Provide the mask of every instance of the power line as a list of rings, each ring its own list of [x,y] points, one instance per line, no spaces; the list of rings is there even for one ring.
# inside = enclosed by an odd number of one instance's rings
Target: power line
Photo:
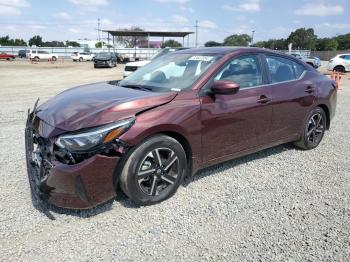
[[[198,47],[198,20],[196,20],[196,26],[195,24],[196,32],[196,39],[195,46]]]
[[[97,27],[98,35],[98,41],[100,42],[101,41],[100,34],[100,18],[98,18],[98,29]]]

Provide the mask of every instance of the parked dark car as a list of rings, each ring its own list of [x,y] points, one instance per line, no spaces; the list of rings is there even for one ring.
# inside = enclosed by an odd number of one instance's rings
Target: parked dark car
[[[292,56],[256,48],[204,48],[179,51],[159,58],[146,65],[124,80],[85,85],[65,91],[36,108],[29,114],[26,130],[26,149],[29,178],[33,194],[38,199],[43,199],[56,206],[79,209],[91,208],[115,197],[118,186],[138,205],[155,204],[168,198],[174,194],[184,178],[194,175],[199,169],[280,144],[291,142],[303,149],[313,149],[319,145],[335,113],[337,95],[335,82]]]
[[[21,58],[26,58],[30,52],[30,50],[19,50],[18,53],[18,57]]]
[[[101,53],[97,53],[93,61],[94,62],[94,66],[95,68],[100,67],[110,67],[108,68],[116,67],[117,65],[117,56],[115,53],[111,52],[99,52]]]
[[[0,52],[0,59],[10,60],[14,60],[15,59],[15,55],[4,53],[6,52],[2,52],[1,54]]]

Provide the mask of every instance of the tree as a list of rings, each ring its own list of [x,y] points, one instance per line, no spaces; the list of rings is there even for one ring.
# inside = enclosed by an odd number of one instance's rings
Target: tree
[[[336,37],[335,38],[335,39],[338,43],[338,50],[349,50],[350,48],[350,33],[344,35],[340,35]]]
[[[35,36],[34,36],[30,39],[29,40],[29,46],[34,46],[32,45],[38,46],[42,46],[43,44],[42,37],[38,35]]]
[[[5,46],[25,46],[28,44],[22,39],[12,39],[7,35],[3,37],[0,37],[0,45]]]
[[[4,46],[8,46],[10,42],[10,39],[9,35],[7,35],[3,37],[0,37],[0,45]]]
[[[226,46],[248,46],[251,41],[251,37],[247,34],[234,34],[225,38],[224,41],[223,45]]]
[[[285,50],[288,48],[287,43],[285,39],[271,39],[267,41],[263,41],[257,42],[252,46],[263,48],[275,49],[280,50]]]
[[[127,47],[131,48],[135,47],[135,46],[138,42],[143,43],[148,41],[147,37],[141,36],[142,37],[132,36],[118,36],[116,39],[116,41],[123,44]],[[131,31],[129,32],[138,31],[145,31],[141,28],[137,27],[133,27],[130,29],[126,29],[128,28],[122,29],[120,30],[122,31]]]
[[[338,47],[338,41],[333,38],[321,38],[316,40],[315,49],[321,51],[336,51]]]
[[[79,47],[80,47],[80,44],[74,41],[68,41],[67,39],[66,44],[66,46]]]
[[[13,44],[13,46],[27,46],[27,43],[22,39],[14,39]]]
[[[106,43],[102,41],[98,42],[95,44],[96,49],[97,48],[102,48]]]
[[[306,29],[307,28],[299,28],[290,34],[287,40],[288,43],[293,43],[294,48],[303,49],[314,49],[315,47],[317,37],[314,33],[314,29],[310,28]]]
[[[222,43],[221,43],[214,41],[209,41],[205,43],[205,47],[211,47],[222,46]]]
[[[171,39],[170,39],[166,41],[162,44],[162,48],[169,47],[177,48],[178,47],[182,47],[181,43],[180,43],[175,40]]]
[[[46,41],[48,42],[43,42],[42,46],[45,47],[63,47],[66,45],[63,42],[59,41]]]

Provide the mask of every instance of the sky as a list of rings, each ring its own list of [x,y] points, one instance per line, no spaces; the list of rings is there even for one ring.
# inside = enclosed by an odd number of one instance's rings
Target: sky
[[[210,40],[221,42],[227,35],[246,33],[251,35],[254,30],[254,42],[274,38],[285,38],[294,30],[301,27],[314,28],[316,34],[320,37],[329,37],[350,32],[350,0],[334,0],[330,1],[318,0],[199,0],[50,0],[43,1],[36,0],[0,0],[0,36],[8,35],[12,38],[22,38],[27,40],[34,35],[41,35],[44,41],[82,39],[97,40],[97,21],[100,17],[101,29],[108,29],[129,28],[137,25],[145,30],[170,31],[196,31],[195,25],[198,20],[198,37],[200,46]],[[196,39],[193,34],[189,40],[192,45]]]

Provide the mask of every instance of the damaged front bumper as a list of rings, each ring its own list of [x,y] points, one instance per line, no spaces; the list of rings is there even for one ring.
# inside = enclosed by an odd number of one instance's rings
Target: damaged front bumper
[[[122,145],[113,145],[116,151],[112,156],[101,153],[96,153],[77,163],[72,164],[62,163],[56,158],[49,140],[43,138],[38,130],[36,121],[42,121],[36,117],[34,113],[28,113],[28,117],[25,132],[26,159],[28,176],[33,200],[42,211],[53,220],[53,217],[48,210],[49,204],[59,207],[74,209],[89,209],[105,202],[115,197],[116,193],[116,177],[115,172],[122,156],[126,151],[127,146],[123,143]]]

